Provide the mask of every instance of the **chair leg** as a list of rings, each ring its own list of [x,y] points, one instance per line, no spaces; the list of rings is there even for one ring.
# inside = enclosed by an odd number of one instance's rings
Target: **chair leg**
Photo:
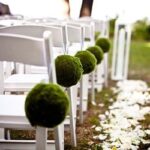
[[[107,87],[108,85],[108,54],[104,54],[104,86]]]
[[[96,105],[95,98],[95,72],[94,70],[91,74],[91,103],[94,105]]]
[[[96,89],[98,90],[96,91],[101,91],[103,87],[103,85],[105,81],[104,77],[105,79],[105,75],[104,71],[105,73],[104,66],[104,60],[102,60],[101,65],[100,63],[97,67],[97,80],[96,81],[98,85]]]
[[[54,129],[55,135],[55,144],[56,150],[64,150],[64,124],[62,123]]]
[[[39,125],[36,129],[36,150],[46,150],[47,148],[47,129],[43,127],[39,127]]]
[[[80,97],[79,110],[79,120],[80,124],[83,124],[83,89],[84,91],[83,86],[83,76],[80,81]]]
[[[88,109],[88,100],[89,86],[89,75],[87,74],[88,75],[84,75],[83,78],[83,92],[82,90],[83,94],[83,112],[86,112]]]
[[[76,85],[74,86],[72,86],[73,94],[73,103],[74,109],[72,110],[74,110],[75,124],[76,126],[76,122],[77,112],[77,100],[78,90],[78,86]]]
[[[9,129],[8,129],[4,129],[4,133],[5,139],[9,140],[10,138],[11,140],[10,131]]]
[[[76,118],[74,112],[74,107],[77,107],[75,106],[74,105],[73,99],[74,101],[73,94],[73,88],[71,87],[66,90],[68,90],[68,94],[70,98],[71,102],[70,100],[70,122],[71,136],[71,141],[73,146],[76,147],[77,146],[76,137],[76,122],[75,124]]]
[[[0,128],[0,139],[4,139],[5,137],[4,128]]]
[[[0,78],[0,94],[4,94],[4,74],[1,72],[4,72],[3,63],[4,62],[0,62],[0,73],[1,71]]]
[[[84,118],[84,112],[88,111],[87,110],[88,104],[88,96],[89,82],[89,75],[86,75],[82,76],[82,77],[80,81],[80,96],[79,111],[79,120],[80,124],[83,124]]]

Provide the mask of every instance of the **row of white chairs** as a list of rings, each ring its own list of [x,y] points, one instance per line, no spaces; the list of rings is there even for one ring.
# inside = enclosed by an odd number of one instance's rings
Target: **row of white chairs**
[[[6,32],[10,34],[10,33],[15,35],[10,35],[15,37],[17,33],[22,35],[17,35],[20,39],[21,36],[29,36],[31,37],[43,39],[42,37],[42,33],[47,30],[52,32],[52,47],[51,52],[56,52],[54,57],[49,60],[54,60],[55,57],[61,54],[67,53],[74,54],[78,50],[82,50],[83,46],[84,48],[85,29],[91,31],[91,26],[86,25],[88,24],[80,24],[72,22],[68,23],[67,30],[67,31],[71,33],[72,34],[66,34],[66,25],[62,24],[50,23],[47,22],[44,26],[40,21],[40,24],[38,25],[32,22],[32,25],[24,25],[9,27],[2,28],[1,27],[0,32],[5,34]],[[72,101],[72,107],[70,115],[71,128],[72,134],[71,133],[72,142],[73,146],[76,146],[76,133],[75,135],[76,129],[75,130],[76,122],[76,102],[76,86],[73,87],[69,89],[70,98]],[[80,83],[80,93],[82,93],[80,99],[80,114],[81,124],[83,121],[83,113],[86,109],[87,110],[87,106],[85,106],[86,108],[83,108],[83,101],[81,100],[85,99],[86,103],[84,104],[87,105],[87,101],[88,97],[87,98],[88,92],[88,88],[86,91],[85,88],[88,84],[87,80],[88,76],[85,76],[85,79],[82,79]],[[32,76],[34,79],[38,79],[33,83],[29,81],[24,83],[19,84],[23,87],[18,87],[18,90],[15,86],[10,86],[5,92],[5,87],[4,89],[5,93],[6,91],[8,92],[19,90],[28,92],[34,84],[40,81],[45,81],[45,73],[42,77],[40,73],[39,77],[35,78]],[[56,141],[58,141],[58,143],[56,142],[56,148],[59,147],[58,149],[62,148],[64,144],[60,139],[62,139],[63,138],[58,138]],[[80,44],[75,47],[80,49],[75,49],[72,51],[73,47],[69,45],[73,44],[71,43],[78,43]],[[39,72],[38,71],[32,68],[28,67],[27,68],[29,69],[25,69],[26,71],[31,73],[31,71]],[[38,28],[38,35],[35,31],[35,27]],[[58,133],[56,137],[59,137],[59,133],[60,135],[61,133],[63,137],[63,133],[55,132]],[[55,77],[55,73],[53,71],[53,75],[48,77]],[[26,48],[23,44],[22,45],[24,52]],[[42,128],[43,133],[46,133],[44,128],[43,130]],[[28,27],[28,32],[24,33],[27,29]],[[9,86],[10,82],[8,82],[9,84],[3,84]],[[24,86],[25,83],[29,83],[27,86],[27,84]],[[90,33],[90,38],[94,38],[92,37]],[[32,36],[34,32],[35,36]],[[16,82],[18,80],[12,80]],[[55,131],[59,131],[59,128]],[[38,148],[41,144],[38,145],[37,141]],[[48,75],[50,75],[49,72],[48,70]],[[33,65],[35,64],[31,64],[29,65]],[[31,76],[30,78],[27,79],[31,79]],[[38,132],[37,135],[39,135]],[[20,48],[22,47],[17,47]],[[62,48],[57,48],[60,47]],[[31,47],[30,50],[31,52]],[[13,89],[16,88],[15,90]],[[2,126],[5,127],[7,126]]]
[[[52,70],[52,71],[55,75],[55,70],[53,66],[51,69],[52,64],[54,66],[54,63],[52,57],[52,45],[51,32],[44,32],[43,38],[32,37],[30,36],[21,35],[6,33],[1,33],[0,36],[0,41],[1,49],[0,47],[1,53],[0,57],[1,56],[0,60],[3,61],[12,61],[21,63],[26,64],[33,65],[46,66],[48,70]],[[29,123],[26,119],[24,109],[24,102],[25,98],[24,97],[20,97],[20,95],[1,95],[1,107],[0,124],[2,128],[5,127],[10,126],[16,128],[16,123],[20,128],[20,125],[28,125]],[[46,130],[45,128],[37,127],[36,132],[37,132],[36,137],[36,149],[46,149]],[[16,149],[16,145],[15,145],[8,141],[3,139],[0,148],[3,149],[9,149],[9,147]],[[49,77],[49,82],[53,82],[56,83],[56,78],[53,74],[53,76],[49,75],[53,73],[51,73],[46,72]],[[57,146],[61,146],[57,149],[61,149],[62,144],[57,144]],[[58,134],[62,132],[57,132],[59,137],[60,135]],[[57,131],[59,131],[59,127],[58,126]],[[57,140],[61,139],[63,138],[57,138],[59,139]],[[19,145],[21,144],[17,144],[17,146]],[[2,147],[5,146],[7,147]]]
[[[50,27],[34,25],[29,26],[25,25],[27,26],[18,26],[8,27],[1,29],[1,32],[14,34],[18,34],[32,36],[38,37],[40,38],[42,33],[47,30],[50,31],[52,31],[52,35],[54,35],[54,36],[53,40],[57,38],[58,42],[56,41],[53,42],[53,46],[57,46],[56,47],[60,46],[64,46],[63,41],[61,37],[62,33],[62,28]],[[4,91],[6,92],[19,91],[28,91],[37,83],[42,81],[47,80],[46,74],[16,74],[11,76],[6,79],[7,80],[5,84],[3,84],[8,86],[7,87],[6,89],[5,86],[4,87]],[[76,107],[75,109],[76,104],[75,101],[76,103],[75,95],[73,96],[72,94],[74,90],[69,89],[70,93],[69,93],[70,95],[72,107],[75,107],[69,110],[71,110],[71,118],[70,116],[71,122],[71,128],[73,145],[76,146],[76,138],[75,129]],[[58,39],[57,36],[60,37],[61,40]],[[32,47],[28,50],[32,51]],[[59,32],[54,32],[56,31],[61,31]],[[23,47],[24,51],[26,50]],[[59,54],[60,53],[56,54],[59,55]],[[50,58],[53,59],[55,58]],[[22,46],[24,46],[23,44]],[[35,55],[34,57],[36,57]],[[73,111],[75,112],[72,112]],[[56,36],[56,38],[55,37]]]
[[[19,78],[19,76],[22,78],[19,81],[22,81],[23,79],[22,88],[23,88],[25,89],[20,89],[20,85],[20,82],[18,82],[19,84],[18,86],[19,86],[19,87],[14,86],[15,84],[16,86],[16,83],[12,83],[11,81],[11,86],[12,84],[11,88],[18,88],[16,89],[10,89],[8,90],[7,88],[7,91],[17,91],[18,89],[21,90],[26,91],[27,89],[27,91],[33,86],[29,86],[25,87],[25,84],[29,83],[31,85],[34,85],[37,81],[37,80],[35,81],[31,84],[32,80],[37,78],[34,78],[38,76],[37,75],[37,74],[33,76],[34,75],[27,75],[29,74],[25,75],[27,74],[23,75],[22,74],[20,76],[20,74],[18,76],[18,74],[14,76],[16,77],[13,77],[13,80],[9,78],[8,82],[6,82],[10,84],[10,80],[14,82],[18,81]],[[33,37],[33,34],[32,34],[35,30],[36,32],[35,28],[36,26],[32,27],[34,26],[28,26],[30,27],[26,26],[25,27],[23,26],[19,26],[22,28],[18,29],[18,25],[17,27],[13,28],[15,27],[11,28],[13,27],[4,28],[4,32],[6,32],[6,29],[9,33],[10,31],[8,31],[9,30],[11,30],[11,32],[11,33],[15,34],[13,33],[16,33],[16,29],[19,33],[17,33],[17,34],[21,33],[19,34],[23,33],[22,34],[26,31],[28,34],[31,33]],[[72,117],[73,120],[70,122],[72,122],[71,126],[72,124],[73,128],[71,128],[71,130],[73,133],[73,139],[74,145],[76,145],[75,128],[74,118]],[[42,76],[41,75],[37,77],[40,77],[40,79],[38,81],[40,81],[44,80],[42,79],[41,78],[42,77],[43,78],[43,76]],[[27,76],[27,77],[30,81],[27,82],[27,79],[26,81],[24,77],[26,76]],[[38,32],[39,34],[40,32],[40,30],[38,29],[41,29],[41,27],[39,28],[39,25],[37,30]],[[47,29],[45,28],[41,33],[45,30],[48,30],[48,27]],[[71,106],[75,106],[74,104]],[[7,87],[10,88],[10,86]],[[56,43],[58,44],[57,41]],[[59,33],[58,35],[60,35]],[[73,110],[75,110],[74,108]],[[29,30],[31,31],[28,31]],[[14,80],[15,79],[17,80]]]

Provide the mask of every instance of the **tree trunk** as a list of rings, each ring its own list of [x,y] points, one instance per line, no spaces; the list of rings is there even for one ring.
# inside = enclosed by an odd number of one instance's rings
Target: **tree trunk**
[[[0,16],[3,15],[11,15],[11,13],[8,5],[1,3],[0,4]]]
[[[94,0],[83,0],[82,3],[81,9],[80,12],[80,17],[87,16],[91,16],[92,9],[93,3]]]
[[[65,0],[66,4],[67,2],[68,7],[68,11],[67,12],[68,16],[70,16],[70,5],[69,0]]]

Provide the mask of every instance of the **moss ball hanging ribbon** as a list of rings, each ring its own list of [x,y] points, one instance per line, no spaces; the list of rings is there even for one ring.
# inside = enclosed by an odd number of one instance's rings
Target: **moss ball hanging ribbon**
[[[100,64],[103,58],[103,54],[104,56],[103,51],[100,47],[96,46],[90,46],[92,47],[88,47],[86,50],[92,53],[95,57],[97,61],[97,64]]]
[[[39,83],[29,92],[26,98],[25,105],[25,110],[26,116],[33,127],[34,126],[41,126],[45,127],[50,128],[54,127],[61,123],[65,118],[68,112],[69,106],[69,98],[59,85],[55,84],[51,84]]]
[[[61,86],[68,87],[75,85],[80,79],[83,73],[83,68],[79,58],[73,56],[67,55],[61,55],[59,56],[55,59],[56,70],[57,82],[57,83],[61,85]]]
[[[105,38],[98,38],[95,43],[97,46],[101,47],[104,53],[107,53],[109,51],[110,47],[110,43],[109,39]]]
[[[83,71],[84,69],[83,74],[87,74],[91,72],[95,69],[97,62],[97,61],[94,55],[91,53],[87,51],[78,51],[75,56],[76,58],[77,56],[80,60],[83,67]]]

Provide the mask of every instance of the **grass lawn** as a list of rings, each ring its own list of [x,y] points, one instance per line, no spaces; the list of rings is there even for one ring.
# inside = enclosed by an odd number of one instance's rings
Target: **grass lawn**
[[[134,79],[141,79],[149,83],[150,83],[150,42],[142,41],[133,41],[132,40],[130,49],[129,66],[129,77]]]

